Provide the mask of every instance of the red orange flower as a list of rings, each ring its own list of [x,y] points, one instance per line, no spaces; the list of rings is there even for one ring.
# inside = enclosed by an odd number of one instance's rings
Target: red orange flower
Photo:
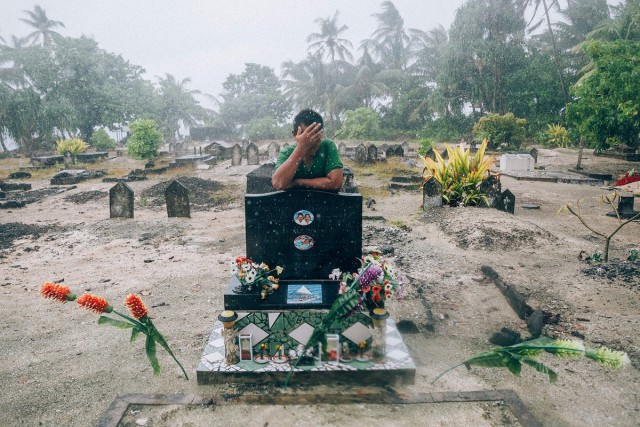
[[[134,318],[141,319],[147,317],[148,312],[146,307],[140,298],[137,295],[131,294],[126,297],[125,301],[125,305],[129,308]]]
[[[100,314],[105,312],[110,313],[112,310],[112,308],[105,299],[88,293],[86,293],[77,299],[78,304],[82,307]]]
[[[71,301],[75,300],[76,296],[71,292],[69,288],[63,285],[57,284],[51,282],[47,282],[41,287],[40,294],[45,298],[53,299],[62,302]]]

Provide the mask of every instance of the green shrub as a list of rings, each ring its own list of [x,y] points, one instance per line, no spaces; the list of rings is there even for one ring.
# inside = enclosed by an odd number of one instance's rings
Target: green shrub
[[[473,127],[473,134],[479,140],[489,140],[488,148],[502,151],[515,150],[519,149],[523,143],[525,138],[525,129],[527,125],[527,120],[516,118],[511,112],[503,115],[490,113],[480,119]]]
[[[569,133],[564,127],[558,124],[549,124],[546,129],[543,133],[541,142],[544,146],[549,147],[555,147],[566,148],[572,145],[570,140]]]
[[[344,139],[379,139],[381,123],[380,117],[376,111],[370,108],[359,108],[355,110],[350,110],[345,112],[345,118],[340,129],[340,137]]]
[[[420,147],[418,148],[418,152],[421,156],[425,156],[430,148],[434,146],[435,144],[433,138],[424,138],[419,140]]]
[[[163,143],[163,137],[161,133],[158,129],[154,120],[138,120],[130,124],[131,134],[127,142],[128,155],[137,159],[151,159],[157,157],[158,153],[158,149]]]
[[[73,138],[64,140],[61,139],[56,141],[56,150],[58,154],[64,155],[68,152],[74,157],[81,153],[85,152],[89,148],[88,144],[79,138]]]
[[[104,129],[99,129],[93,133],[90,139],[90,144],[97,150],[101,151],[105,151],[112,150],[116,148],[116,143],[114,139],[112,139]]]

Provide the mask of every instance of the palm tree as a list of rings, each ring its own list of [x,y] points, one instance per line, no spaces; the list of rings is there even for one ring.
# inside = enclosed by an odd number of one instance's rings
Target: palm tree
[[[353,56],[349,49],[353,47],[350,41],[338,36],[349,28],[345,25],[338,27],[337,18],[339,13],[337,10],[332,18],[328,17],[325,19],[319,18],[314,21],[320,26],[320,32],[311,34],[306,38],[309,44],[308,49],[312,55],[318,55],[321,57],[327,57],[333,63],[337,55],[343,62],[347,59],[353,61]]]
[[[400,14],[391,1],[383,1],[382,6],[383,12],[371,15],[377,18],[379,23],[377,28],[372,34],[372,38],[363,41],[363,47],[369,48],[381,61],[387,68],[391,68],[405,70],[410,60],[409,44],[413,41],[404,26],[404,21]]]
[[[32,45],[36,43],[42,38],[42,46],[49,47],[57,37],[63,37],[58,33],[52,30],[53,28],[60,27],[65,28],[65,26],[62,22],[48,19],[45,10],[38,5],[35,5],[33,11],[25,10],[24,11],[29,17],[31,19],[21,18],[21,20],[36,29],[25,38],[32,41]]]
[[[160,114],[161,120],[165,135],[169,139],[180,138],[180,126],[184,127],[188,129],[200,123],[206,116],[206,111],[193,96],[201,92],[197,90],[189,90],[185,87],[191,82],[191,78],[185,78],[179,81],[172,75],[167,73],[164,78],[159,77],[160,95],[161,99]]]

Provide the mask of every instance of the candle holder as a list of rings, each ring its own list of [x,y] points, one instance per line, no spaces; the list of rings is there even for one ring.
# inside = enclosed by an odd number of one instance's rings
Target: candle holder
[[[374,362],[381,364],[386,362],[386,320],[389,316],[389,313],[383,308],[375,308],[371,311],[370,315],[373,321],[372,354]]]
[[[238,346],[236,343],[237,331],[233,329],[233,327],[238,317],[236,312],[229,310],[225,310],[218,316],[218,320],[223,323],[223,328],[222,333],[225,349],[225,362],[230,365],[239,363]]]

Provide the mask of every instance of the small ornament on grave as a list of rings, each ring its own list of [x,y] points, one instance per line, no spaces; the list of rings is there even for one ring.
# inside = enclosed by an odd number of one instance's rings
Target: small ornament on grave
[[[238,317],[236,312],[229,310],[225,310],[218,316],[218,320],[223,323],[223,327],[222,333],[225,349],[225,360],[227,364],[235,364],[239,362],[238,351],[238,347],[236,343],[237,331],[233,329],[233,327]]]
[[[288,361],[288,357],[284,354],[284,346],[283,344],[280,344],[276,345],[276,352],[272,358],[273,363],[284,363]]]
[[[258,355],[254,358],[255,362],[263,364],[268,362],[271,358],[269,356],[265,354],[267,349],[267,345],[263,342],[260,346],[259,355]]]
[[[279,279],[273,276],[282,274],[283,268],[279,266],[271,270],[267,264],[263,263],[258,264],[247,258],[239,257],[234,261],[230,261],[231,274],[237,278],[241,284],[232,290],[236,293],[259,293],[262,299],[266,299],[267,295],[276,291],[279,287]]]
[[[356,357],[355,358],[356,361],[363,362],[367,362],[369,361],[369,357],[365,354],[366,345],[366,341],[362,341],[359,345],[358,348],[358,353]]]
[[[86,293],[76,299],[76,295],[66,286],[50,282],[46,282],[40,289],[41,296],[61,302],[76,301],[81,307],[99,314],[113,314],[121,317],[124,321],[109,316],[101,315],[98,320],[98,324],[109,324],[119,328],[132,330],[131,343],[141,333],[147,336],[145,348],[146,354],[156,376],[160,374],[160,366],[156,354],[156,343],[164,348],[179,366],[187,381],[188,375],[171,350],[166,340],[152,322],[145,305],[137,295],[131,294],[126,297],[124,304],[129,310],[131,315],[126,315],[115,310],[105,299],[98,296]]]
[[[351,354],[349,345],[346,341],[342,343],[342,348],[340,360],[342,362],[350,362],[354,359],[353,358]]]
[[[374,308],[371,313],[371,317],[373,321],[374,328],[372,342],[372,354],[373,358],[376,363],[386,363],[386,320],[389,316],[389,313],[383,308]]]

